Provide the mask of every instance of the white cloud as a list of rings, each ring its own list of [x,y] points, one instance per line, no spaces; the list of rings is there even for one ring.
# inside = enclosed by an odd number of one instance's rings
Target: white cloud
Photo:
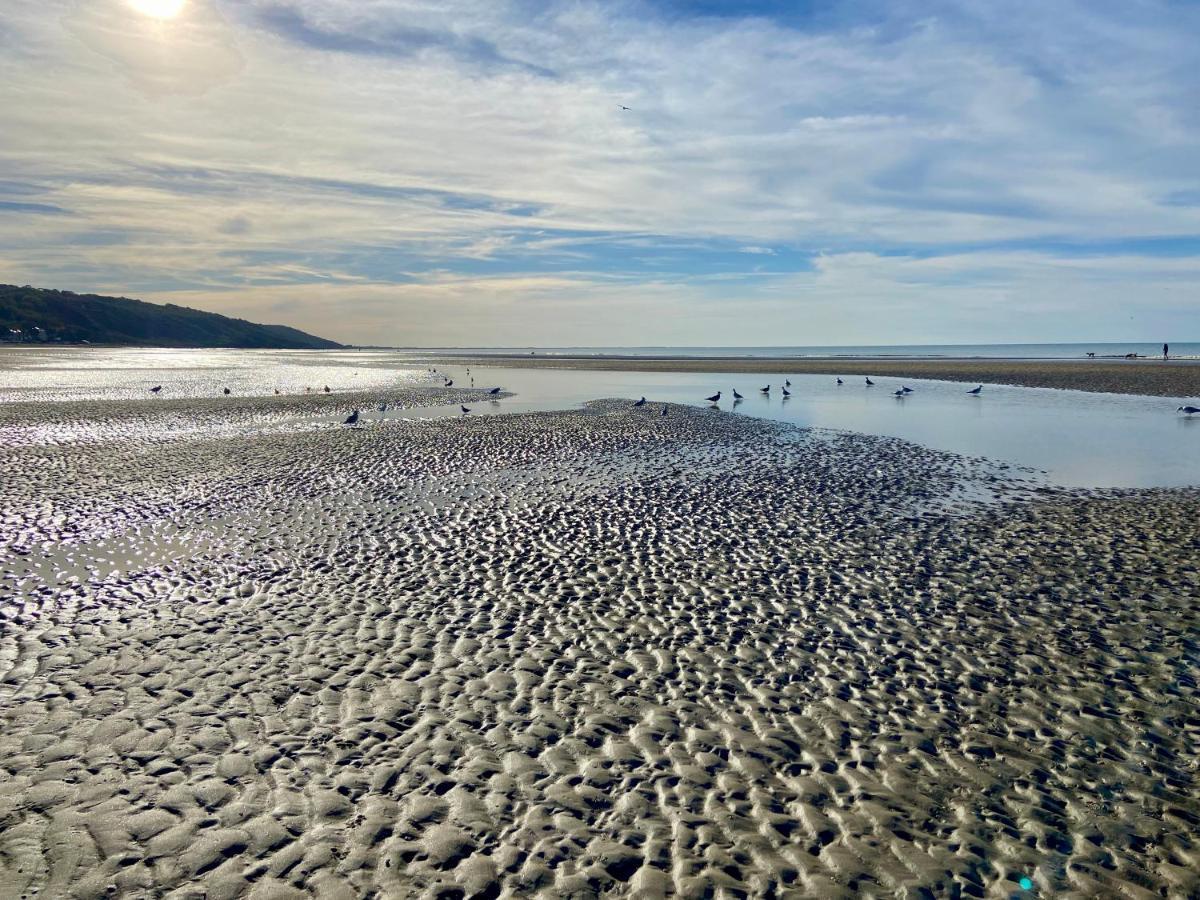
[[[0,10],[1,167],[28,202],[61,207],[69,215],[0,214],[0,268],[33,282],[78,289],[131,284],[147,297],[186,284],[233,313],[294,291],[301,314],[350,340],[406,339],[405,317],[419,316],[436,343],[491,343],[487,303],[506,310],[523,295],[548,343],[579,342],[581,322],[599,322],[609,342],[623,342],[606,309],[678,310],[657,341],[710,343],[754,331],[740,312],[790,291],[825,310],[827,340],[862,340],[869,315],[842,316],[838,310],[898,307],[934,322],[951,289],[968,298],[975,318],[954,326],[964,340],[991,337],[987,303],[1037,303],[1055,315],[1087,315],[1115,326],[1135,264],[1122,239],[1200,235],[1200,205],[1164,202],[1196,189],[1200,13],[1186,6],[1141,1],[1121,8],[1070,2],[997,6],[976,2],[888,5],[866,19],[809,30],[767,20],[665,19],[643,4],[560,3],[534,14],[524,3],[302,0],[240,4],[190,0],[180,21],[139,18],[123,0],[83,0],[55,5],[16,0]],[[782,251],[825,251],[813,273],[725,272],[699,280],[712,240],[775,265]],[[1022,253],[966,255],[963,246],[1113,243],[1112,259]],[[1146,260],[1162,304],[1196,273],[1174,260]]]

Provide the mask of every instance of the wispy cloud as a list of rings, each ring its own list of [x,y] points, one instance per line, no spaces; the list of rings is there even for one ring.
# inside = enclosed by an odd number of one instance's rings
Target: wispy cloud
[[[675,0],[622,3],[425,0],[190,0],[180,20],[148,20],[122,0],[15,0],[0,9],[0,102],[7,113],[0,149],[0,267],[26,281],[83,290],[100,287],[251,312],[262,298],[295,293],[297,317],[342,339],[487,343],[503,324],[485,308],[526,311],[544,342],[623,342],[611,314],[614,304],[662,331],[651,343],[779,342],[781,321],[803,342],[886,340],[916,323],[926,340],[1035,337],[1012,328],[1070,330],[1077,315],[1126,337],[1129,304],[1153,302],[1181,328],[1195,322],[1170,299],[1194,278],[1200,240],[1199,145],[1200,8],[1150,0],[1127,6],[1073,2],[995,6],[978,0],[812,5]],[[902,327],[861,314],[891,303],[910,317]],[[1014,324],[1008,310],[1030,298],[1041,308]]]

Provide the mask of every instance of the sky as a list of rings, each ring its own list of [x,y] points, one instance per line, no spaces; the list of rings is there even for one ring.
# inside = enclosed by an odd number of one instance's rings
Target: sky
[[[777,345],[1200,340],[1200,3],[1145,0],[857,0],[853,2],[678,0],[3,0],[0,16],[0,282],[138,297],[296,327],[351,344],[415,346]]]

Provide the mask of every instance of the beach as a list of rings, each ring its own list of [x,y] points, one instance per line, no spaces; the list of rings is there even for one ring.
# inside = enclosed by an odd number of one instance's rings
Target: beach
[[[1175,397],[1200,397],[1200,360],[1122,359],[1105,360],[959,359],[902,359],[871,357],[806,358],[791,357],[591,356],[516,354],[460,355],[448,352],[427,356],[415,351],[415,362],[436,365],[452,364],[476,367],[557,368],[644,372],[742,373],[767,375],[822,374],[842,378],[880,376],[1064,389],[1093,392]]]
[[[885,437],[802,428],[709,409],[602,399],[575,410],[484,417],[373,419],[372,405],[479,404],[482,391],[415,387],[317,397],[33,399],[0,406],[0,505],[0,854],[0,897],[588,897],[1195,896],[1200,890],[1200,775],[1198,489],[1093,491],[1059,489],[1016,469]],[[360,428],[339,424],[352,409],[366,409]]]

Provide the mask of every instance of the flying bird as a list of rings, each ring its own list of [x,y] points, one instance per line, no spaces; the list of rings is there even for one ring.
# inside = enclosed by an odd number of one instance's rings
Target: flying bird
[[[714,404],[720,401],[722,395],[720,391],[719,391],[714,395],[706,398],[706,400]]]
[[[345,419],[344,424],[353,426],[358,423],[360,414],[359,410],[354,410],[350,416]]]
[[[965,393],[972,395],[980,395],[982,390],[982,384],[973,389],[968,391]]]
[[[640,407],[646,404],[646,399],[643,395],[638,401],[634,402],[633,407]]]
[[[872,386],[875,384],[874,383],[869,377],[865,377],[865,382],[866,386]]]
[[[151,393],[158,394],[162,390],[162,386],[158,385],[149,389]]]
[[[1177,411],[1181,411],[1190,417],[1192,415],[1200,412],[1200,408],[1189,405],[1178,407]]]

